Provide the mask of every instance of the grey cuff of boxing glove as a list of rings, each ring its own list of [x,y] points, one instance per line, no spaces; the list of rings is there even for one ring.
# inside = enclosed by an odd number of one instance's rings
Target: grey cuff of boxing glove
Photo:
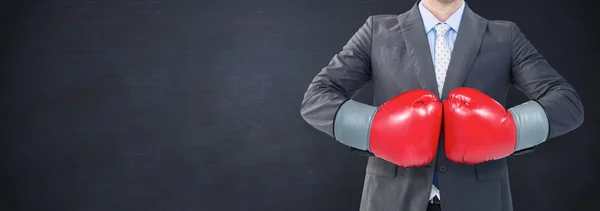
[[[529,101],[508,109],[512,116],[516,126],[517,140],[515,151],[517,151],[533,147],[542,143],[547,139],[549,131],[549,123],[545,112],[541,105],[534,101]]]
[[[348,146],[363,150],[369,150],[369,133],[371,122],[376,111],[377,111],[377,107],[372,106],[351,100],[348,100],[339,108],[334,121],[334,135],[336,140]]]

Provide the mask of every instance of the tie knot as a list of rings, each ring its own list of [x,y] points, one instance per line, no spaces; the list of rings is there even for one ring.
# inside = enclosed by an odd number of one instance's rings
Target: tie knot
[[[439,24],[434,27],[436,31],[437,36],[444,36],[450,28],[450,26],[444,23],[440,23],[442,24]]]

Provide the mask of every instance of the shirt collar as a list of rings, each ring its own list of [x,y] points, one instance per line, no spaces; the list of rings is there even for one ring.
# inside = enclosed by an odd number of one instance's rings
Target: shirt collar
[[[440,23],[444,23],[448,24],[451,28],[457,32],[458,32],[459,27],[462,16],[466,2],[464,0],[463,2],[458,10],[450,16],[446,22],[442,22],[437,19],[428,9],[424,7],[423,2],[424,1],[420,1],[418,7],[419,5],[419,10],[423,20],[425,28],[426,33],[427,33],[434,28],[434,26]]]

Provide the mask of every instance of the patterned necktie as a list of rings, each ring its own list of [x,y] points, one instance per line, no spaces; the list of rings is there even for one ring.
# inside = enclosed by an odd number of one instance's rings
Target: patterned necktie
[[[450,26],[444,23],[442,23],[435,26],[436,33],[435,50],[434,55],[435,59],[434,62],[436,79],[438,87],[439,95],[442,96],[443,87],[446,76],[447,71],[451,56],[449,46],[445,37],[446,34],[450,28]],[[438,182],[438,172],[437,165],[434,169],[434,173],[433,184],[436,188],[440,189]]]
[[[450,26],[444,23],[442,23],[435,26],[436,34],[435,53],[434,55],[435,59],[434,63],[435,67],[435,71],[439,94],[441,97],[444,83],[446,76],[446,74],[450,60],[451,54],[447,41],[445,38],[446,33],[450,30]]]

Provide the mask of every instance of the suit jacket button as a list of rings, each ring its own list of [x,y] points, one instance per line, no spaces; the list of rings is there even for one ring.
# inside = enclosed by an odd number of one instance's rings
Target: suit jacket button
[[[439,172],[443,173],[447,171],[447,167],[443,165],[438,165],[438,168]]]

